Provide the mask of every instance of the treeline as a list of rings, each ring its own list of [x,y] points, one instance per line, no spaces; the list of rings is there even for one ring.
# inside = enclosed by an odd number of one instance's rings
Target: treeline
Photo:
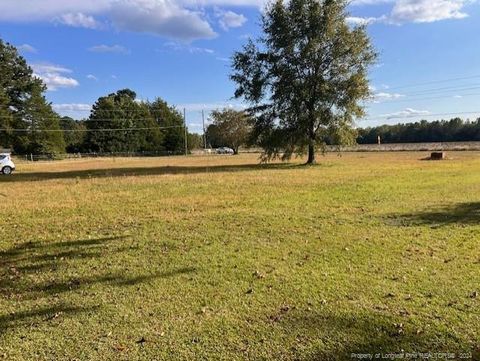
[[[152,102],[139,102],[134,91],[126,89],[99,98],[93,106],[90,116],[86,119],[79,121],[57,114],[45,97],[46,86],[41,79],[35,76],[25,60],[13,45],[3,42],[0,38],[0,148],[8,148],[19,154],[46,154],[53,155],[66,152],[78,152],[87,153],[146,152],[175,154],[185,152],[185,128],[183,116],[174,108],[158,97]],[[200,147],[202,142],[201,136],[187,133],[188,149]]]
[[[455,142],[480,141],[480,118],[474,121],[465,121],[459,118],[454,118],[450,120],[441,120],[429,122],[425,120],[419,122],[393,125],[383,125],[375,127],[370,127],[358,130],[357,144],[372,144],[377,143],[379,136],[382,143],[403,143],[426,142]]]
[[[100,98],[95,103],[88,119],[81,121],[76,121],[67,117],[61,117],[60,126],[64,131],[64,140],[67,153],[130,153],[143,152],[152,153],[179,154],[185,152],[185,126],[182,114],[159,97],[152,102],[140,102],[136,100],[136,93],[129,89],[124,89]],[[187,133],[187,140],[188,150],[200,147],[202,137],[196,134]]]

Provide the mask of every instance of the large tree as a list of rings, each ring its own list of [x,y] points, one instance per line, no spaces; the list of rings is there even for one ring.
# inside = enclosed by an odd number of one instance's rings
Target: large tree
[[[315,163],[316,146],[333,137],[339,142],[345,143],[353,139],[352,125],[355,119],[364,116],[362,101],[370,96],[367,75],[368,69],[374,63],[376,56],[364,26],[350,27],[347,23],[346,0],[277,0],[268,7],[262,19],[263,35],[256,45],[251,39],[243,50],[234,54],[232,79],[238,84],[234,97],[246,99],[252,106],[250,110],[255,118],[252,136],[264,150],[267,159],[281,155],[286,160],[294,153],[304,153],[308,148],[308,163]]]
[[[23,57],[19,55],[16,48],[0,39],[0,111],[2,129],[9,129],[6,131],[2,131],[0,137],[1,145],[5,147],[13,147],[17,153],[36,152],[56,153],[64,151],[64,144],[59,125],[59,117],[53,110],[50,103],[45,99],[44,94],[46,87],[40,78],[34,76],[33,72]]]
[[[9,147],[13,142],[13,132],[12,132],[14,121],[12,113],[9,108],[10,104],[10,100],[3,88],[0,88],[0,144],[0,148]]]
[[[59,115],[55,112],[42,94],[39,88],[31,93],[25,102],[25,112],[21,120],[25,125],[28,142],[22,145],[24,152],[36,154],[48,154],[52,155],[65,152],[65,143],[62,130],[59,125],[60,119]],[[17,143],[16,149],[22,149]]]
[[[136,101],[136,93],[128,89],[124,89],[100,98],[97,101],[93,106],[91,114],[89,118],[85,123],[87,130],[84,147],[86,151],[95,152],[124,152],[157,151],[161,150],[162,146],[162,137],[157,124],[149,112],[149,108],[146,103]]]
[[[216,110],[211,113],[211,118],[213,119],[213,123],[207,128],[207,141],[215,147],[227,146],[232,148],[235,154],[238,154],[239,147],[246,144],[250,132],[249,117],[244,111],[238,111],[226,108],[222,110]]]
[[[152,102],[147,103],[150,113],[160,127],[163,138],[162,142],[163,150],[170,153],[183,153],[185,150],[185,135],[184,120],[182,115],[175,107],[171,106],[166,102],[160,98],[157,98]]]

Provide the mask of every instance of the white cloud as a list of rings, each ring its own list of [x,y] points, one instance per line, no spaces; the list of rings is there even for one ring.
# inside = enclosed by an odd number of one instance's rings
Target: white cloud
[[[188,42],[198,39],[204,39],[213,38],[217,35],[213,30],[208,22],[202,18],[201,14],[181,6],[177,3],[171,0],[118,0],[110,11],[110,15],[116,27],[122,30],[154,34],[183,41]]]
[[[37,49],[31,45],[29,44],[23,44],[18,46],[17,45],[17,49],[21,52],[28,53],[37,53]]]
[[[367,17],[369,18],[358,17],[354,17],[350,16],[352,17],[347,17],[347,23],[351,25],[358,26],[369,25],[373,23],[381,21],[383,18]]]
[[[50,64],[34,64],[31,66],[35,76],[43,80],[47,87],[49,91],[54,91],[60,88],[71,88],[79,86],[79,82],[75,79],[66,75],[71,73],[72,71],[64,67]]]
[[[230,28],[237,28],[243,26],[247,20],[247,19],[243,14],[239,14],[232,11],[228,11],[222,10],[217,8],[216,10],[215,8],[215,14],[218,19],[220,27],[224,30],[228,30]]]
[[[88,50],[92,52],[103,53],[113,53],[128,54],[129,50],[124,47],[120,45],[112,45],[112,46],[101,44],[103,45],[99,45],[91,47]]]
[[[90,104],[74,103],[69,103],[65,104],[53,104],[52,106],[56,111],[63,112],[88,112],[90,111],[92,107]]]
[[[100,26],[93,16],[102,16],[108,18],[115,28],[122,30],[148,33],[180,40],[188,42],[196,39],[213,38],[216,34],[204,18],[204,14],[195,11],[191,8],[199,5],[196,1],[154,0],[26,0],[0,0],[0,22],[12,22],[50,21],[63,23],[72,26],[79,26],[91,28]]]
[[[373,102],[378,103],[385,101],[399,99],[399,98],[403,98],[405,95],[397,93],[382,92],[378,92],[373,94]]]
[[[394,3],[393,7],[390,13],[379,17],[361,18],[363,17],[350,17],[346,20],[353,25],[368,25],[373,23],[400,24],[411,22],[418,23],[427,23],[449,19],[461,19],[469,16],[464,10],[465,6],[477,0],[355,0],[351,5],[373,5],[383,3]]]
[[[471,1],[467,0],[398,0],[395,5],[391,13],[390,18],[392,22],[401,23],[407,22],[426,23],[449,19],[461,19],[469,16],[464,12],[462,11],[465,5]]]
[[[67,0],[0,0],[0,22],[24,22],[41,21],[54,22],[77,27],[96,29],[103,26],[96,19],[100,17],[108,24],[119,30],[154,34],[179,41],[189,42],[198,39],[206,39],[213,38],[217,35],[208,20],[208,15],[199,9],[217,6],[254,6],[262,8],[268,0]],[[364,18],[353,16],[348,19],[351,24],[364,24],[381,23],[400,24],[408,22],[427,23],[447,19],[460,19],[468,16],[465,6],[477,0],[353,0],[352,5],[357,6],[393,3],[392,9],[389,13],[379,17]],[[221,16],[216,16],[220,26],[225,29],[242,26],[247,20],[245,16],[232,11],[221,11]]]
[[[165,45],[163,46],[171,50],[176,51],[185,51],[191,53],[191,54],[198,53],[214,54],[215,51],[212,49],[200,47],[196,47],[188,44],[186,44],[175,42],[168,42],[162,45]]]
[[[75,119],[83,119],[87,118],[90,112],[92,107],[90,104],[76,103],[67,103],[65,104],[53,104],[52,106],[54,110],[58,113],[63,116],[67,116],[71,117]]]
[[[0,0],[0,21],[51,21],[64,14],[73,13],[80,13],[92,15],[106,11],[111,5],[112,0],[40,0]]]
[[[376,5],[386,3],[390,3],[396,1],[394,0],[354,0],[350,3],[353,5],[358,5],[356,6],[365,5]]]
[[[176,109],[184,109],[190,112],[196,112],[204,110],[208,112],[213,110],[227,108],[241,110],[246,108],[245,104],[230,102],[211,102],[209,103],[192,103],[178,104]]]
[[[453,97],[453,98],[458,99],[460,99],[464,97],[461,95],[456,95],[454,96]]]
[[[97,29],[101,27],[101,24],[95,20],[94,16],[86,15],[79,12],[77,13],[69,13],[60,15],[56,20],[60,23],[66,25],[74,27],[86,28],[91,29]]]
[[[417,110],[410,108],[406,108],[405,110],[393,113],[382,115],[381,117],[389,119],[410,118],[420,116],[425,116],[431,114],[429,111],[423,110]]]
[[[95,75],[91,74],[88,74],[86,77],[86,78],[91,80],[98,81],[98,79]]]

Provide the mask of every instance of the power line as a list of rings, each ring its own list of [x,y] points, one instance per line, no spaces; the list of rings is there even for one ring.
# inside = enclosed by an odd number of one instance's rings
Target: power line
[[[180,128],[184,128],[183,124],[182,126],[157,127],[150,127],[128,128],[114,128],[108,129],[110,128],[88,129],[9,129],[5,128],[0,130],[1,131],[25,132],[98,132],[121,131],[133,131],[148,130],[163,129]]]
[[[465,77],[461,77],[446,79],[439,80],[420,83],[409,84],[400,86],[393,87],[389,87],[388,90],[395,90],[400,89],[411,88],[421,86],[434,84],[445,83],[453,81],[467,80],[480,78],[480,75],[473,75],[471,76]]]
[[[156,120],[153,118],[102,118],[100,119],[96,119],[72,120],[76,123],[86,123],[103,122],[124,121],[129,121],[133,120],[138,121],[147,121]],[[50,120],[60,120],[61,122],[62,118],[60,117],[39,117],[35,119]],[[14,115],[16,114],[12,114],[9,116],[0,116],[0,118],[9,119],[16,116]],[[161,123],[162,119],[157,119],[156,122],[160,121]],[[25,120],[25,117],[22,117],[22,120]]]
[[[473,85],[465,86],[453,86],[441,88],[432,89],[428,89],[411,93],[405,93],[406,96],[417,95],[421,95],[435,93],[449,92],[458,91],[462,91],[478,89],[480,88],[480,84],[474,84],[476,85],[471,84]]]
[[[418,101],[429,100],[441,99],[454,98],[454,96],[450,95],[441,95],[443,96],[430,97],[418,98],[414,98],[416,97],[411,98],[407,96],[405,98],[392,100],[388,100],[383,103],[388,104],[390,104],[406,102]],[[469,94],[458,94],[462,97],[479,96],[480,96],[480,93],[471,93]]]

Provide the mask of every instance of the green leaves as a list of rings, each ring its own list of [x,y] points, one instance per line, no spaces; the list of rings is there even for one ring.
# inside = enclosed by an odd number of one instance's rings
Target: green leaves
[[[370,94],[368,86],[367,71],[377,57],[364,27],[350,28],[346,21],[346,1],[293,0],[287,3],[277,1],[270,5],[262,19],[263,36],[255,45],[251,40],[241,51],[234,54],[231,79],[237,83],[235,97],[244,99],[252,105],[250,111],[255,120],[253,133],[258,144],[264,148],[266,159],[276,158],[280,155],[287,160],[294,153],[302,153],[307,145],[314,162],[315,145],[350,138],[344,136],[353,125],[353,120],[364,115],[362,103]]]
[[[0,132],[0,147],[13,148],[16,153],[56,154],[65,150],[64,140],[59,128],[59,116],[54,111],[43,95],[46,87],[41,80],[33,75],[33,71],[27,64],[24,58],[19,55],[16,48],[0,39],[0,129],[8,129]]]
[[[152,102],[139,102],[135,99],[136,93],[128,88],[98,99],[94,105],[90,117],[85,123],[88,130],[83,149],[88,152],[114,153],[119,152],[162,152],[177,153],[184,150],[184,128],[182,115],[175,109],[159,98]]]
[[[232,148],[237,155],[239,147],[246,144],[250,133],[250,119],[244,111],[238,111],[226,108],[222,110],[216,110],[212,112],[211,116],[213,119],[213,124],[210,125],[207,130],[207,141],[214,147],[220,147],[227,146]]]

